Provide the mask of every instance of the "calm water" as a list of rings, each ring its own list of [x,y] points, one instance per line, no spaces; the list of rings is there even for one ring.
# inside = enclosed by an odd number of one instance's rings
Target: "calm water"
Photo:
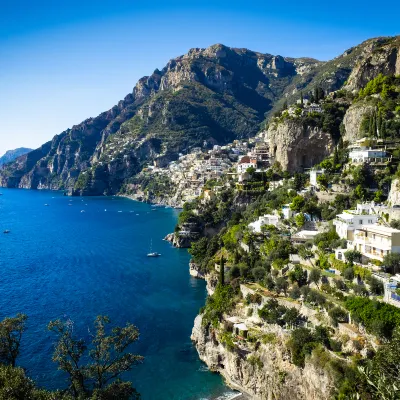
[[[75,321],[76,329],[83,336],[87,334],[87,329],[96,315],[103,314],[110,316],[113,323],[122,324],[128,321],[138,326],[142,335],[132,351],[145,356],[145,363],[135,368],[129,377],[145,399],[205,399],[224,398],[232,393],[224,386],[220,377],[208,371],[200,361],[190,339],[194,318],[205,299],[205,283],[188,276],[188,251],[175,249],[161,239],[168,233],[173,231],[177,216],[176,210],[159,208],[155,211],[148,205],[119,198],[68,198],[57,192],[1,189],[0,208],[0,318],[22,312],[29,316],[28,328],[23,338],[22,354],[18,363],[41,385],[52,388],[65,386],[65,377],[57,371],[51,359],[53,337],[45,328],[51,319],[68,317]],[[146,257],[152,238],[153,250],[162,253],[162,257],[154,259]],[[4,229],[9,229],[11,234],[3,234]]]

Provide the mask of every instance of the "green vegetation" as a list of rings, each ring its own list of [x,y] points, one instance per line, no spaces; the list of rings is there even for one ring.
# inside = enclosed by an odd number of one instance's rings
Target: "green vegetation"
[[[229,285],[224,285],[218,284],[213,295],[208,297],[206,303],[205,307],[201,310],[203,314],[203,324],[206,325],[212,324],[215,327],[217,327],[219,323],[224,312],[229,312],[234,304],[235,290]]]
[[[390,339],[395,328],[400,326],[400,309],[389,304],[376,301],[377,300],[371,300],[367,298],[350,296],[346,299],[345,304],[346,308],[350,311],[353,320],[364,325],[367,331],[383,339]]]
[[[9,400],[23,400],[27,399],[38,400],[70,400],[74,399],[85,400],[93,399],[126,400],[140,399],[140,395],[133,387],[131,383],[121,379],[123,373],[130,370],[136,365],[143,361],[143,357],[128,352],[129,347],[139,338],[139,330],[133,325],[128,323],[125,327],[119,327],[109,328],[110,320],[105,316],[98,316],[95,321],[95,329],[90,335],[90,341],[79,339],[75,336],[73,322],[57,320],[49,323],[48,329],[56,334],[56,342],[52,360],[58,364],[58,369],[64,372],[68,378],[68,388],[55,392],[38,389],[33,381],[27,377],[23,369],[16,366],[16,361],[20,353],[20,349],[27,316],[19,313],[16,317],[6,318],[0,322],[0,399]]]

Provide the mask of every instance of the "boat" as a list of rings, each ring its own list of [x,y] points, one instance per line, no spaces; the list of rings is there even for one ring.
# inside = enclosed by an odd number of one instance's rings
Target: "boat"
[[[85,210],[81,210],[81,213],[85,213]]]
[[[150,251],[147,255],[147,257],[157,257],[161,256],[161,254],[157,252],[153,252],[152,249],[152,239],[151,241],[150,247]]]
[[[10,233],[10,230],[5,230],[2,232],[6,234]]]
[[[44,203],[44,206],[48,206],[50,205],[46,203],[45,205]]]

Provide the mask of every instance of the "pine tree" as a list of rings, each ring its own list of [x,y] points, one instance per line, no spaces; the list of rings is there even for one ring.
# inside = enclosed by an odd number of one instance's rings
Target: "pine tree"
[[[376,114],[373,115],[372,128],[372,136],[375,137],[377,133],[377,121]]]
[[[336,166],[339,164],[340,160],[339,162],[339,156],[337,147],[335,147],[334,151],[333,164],[335,165],[333,165],[336,170]]]
[[[304,101],[303,94],[301,91],[300,95],[301,95],[300,100],[301,102],[300,103],[302,107],[304,105]]]
[[[319,91],[317,87],[314,89],[314,98],[316,103],[320,102],[319,101]]]
[[[224,266],[224,258],[225,257],[221,256],[220,264],[220,268],[219,281],[221,285],[223,285],[225,284],[225,280],[224,271],[225,273]]]

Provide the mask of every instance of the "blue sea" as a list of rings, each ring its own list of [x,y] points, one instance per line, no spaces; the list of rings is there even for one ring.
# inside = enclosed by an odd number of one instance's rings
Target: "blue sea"
[[[3,194],[0,198],[0,319],[21,312],[29,317],[18,364],[41,386],[49,388],[66,388],[66,378],[51,360],[55,337],[46,329],[49,320],[60,318],[73,320],[76,334],[86,337],[96,315],[109,315],[113,324],[124,325],[127,321],[134,324],[140,329],[140,340],[133,346],[132,351],[145,357],[144,363],[134,368],[128,375],[144,400],[157,399],[206,399],[229,398],[233,393],[224,385],[220,376],[210,372],[200,360],[190,338],[194,319],[206,296],[205,282],[191,278],[188,272],[189,255],[185,249],[173,249],[170,244],[162,240],[166,234],[173,231],[178,215],[177,210],[159,208],[122,198],[101,197],[69,198],[59,192],[0,189]],[[152,240],[152,250],[163,254],[158,258],[147,258]],[[7,229],[9,234],[2,233]]]

